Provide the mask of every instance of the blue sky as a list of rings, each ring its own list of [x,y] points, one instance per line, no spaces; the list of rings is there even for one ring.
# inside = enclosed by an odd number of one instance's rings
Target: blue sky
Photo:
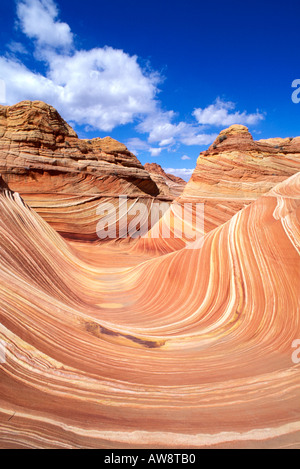
[[[292,103],[292,81],[300,79],[299,48],[300,30],[299,26],[300,4],[299,0],[273,1],[217,1],[205,2],[193,0],[178,1],[160,0],[145,1],[137,0],[94,1],[40,0],[2,0],[0,6],[1,29],[0,34],[0,78],[6,85],[6,104],[13,104],[24,99],[41,99],[56,107],[62,115],[75,129],[81,138],[103,137],[109,135],[126,144],[138,157],[142,163],[155,162],[188,179],[200,151],[206,149],[221,130],[234,123],[240,123],[248,126],[255,139],[279,136],[286,137],[299,135],[300,104]]]

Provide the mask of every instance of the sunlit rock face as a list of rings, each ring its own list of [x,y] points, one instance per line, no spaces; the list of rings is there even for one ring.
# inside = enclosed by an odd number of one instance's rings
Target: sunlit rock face
[[[0,172],[4,181],[11,190],[19,192],[25,201],[32,207],[60,233],[66,238],[89,241],[98,241],[96,233],[97,218],[95,214],[99,203],[108,203],[117,204],[119,195],[126,195],[131,199],[133,204],[141,200],[149,206],[154,197],[169,201],[174,199],[167,184],[159,187],[135,156],[127,150],[126,146],[109,137],[90,140],[80,140],[74,130],[69,126],[52,106],[38,101],[25,101],[13,106],[0,106]]]
[[[5,362],[0,364],[0,448],[300,448],[300,369],[292,360],[292,343],[300,337],[299,305],[300,261],[300,177],[299,173],[281,183],[236,214],[226,223],[209,232],[201,245],[152,258],[148,253],[132,249],[130,257],[120,248],[91,244],[86,251],[77,244],[76,251],[17,195],[4,188],[0,193],[0,340],[6,344]]]
[[[196,201],[205,203],[205,231],[207,232],[230,219],[237,212],[270,190],[277,184],[300,171],[300,137],[283,139],[275,139],[254,141],[247,128],[241,125],[234,125],[222,131],[216,140],[207,151],[201,153],[198,159],[196,168],[180,199],[181,202]]]

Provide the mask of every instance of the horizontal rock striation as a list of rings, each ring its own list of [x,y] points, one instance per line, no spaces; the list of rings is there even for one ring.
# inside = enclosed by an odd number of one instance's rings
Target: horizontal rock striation
[[[102,199],[114,201],[120,195],[127,195],[133,202],[141,198],[150,204],[152,198],[161,198],[170,201],[174,198],[165,183],[161,190],[135,156],[124,145],[109,137],[86,140],[80,140],[74,130],[67,124],[53,107],[38,101],[25,101],[13,106],[0,106],[0,172],[4,181],[11,190],[19,192],[27,203],[41,215],[58,231],[67,238],[83,240],[96,240],[96,209]]]
[[[284,139],[275,139],[254,141],[247,128],[240,125],[234,125],[222,131],[208,150],[201,153],[198,159],[196,168],[180,199],[181,203],[189,201],[194,202],[201,202],[205,204],[205,227],[206,233],[228,220],[238,211],[255,200],[260,196],[271,190],[274,186],[300,171],[300,137]]]

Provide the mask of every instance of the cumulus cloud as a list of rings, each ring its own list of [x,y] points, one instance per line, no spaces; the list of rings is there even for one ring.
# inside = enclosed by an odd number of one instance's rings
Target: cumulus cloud
[[[183,160],[189,160],[192,159],[188,156],[186,155],[184,155],[180,158]]]
[[[207,125],[220,127],[222,126],[226,127],[234,124],[253,125],[264,119],[264,115],[258,111],[253,114],[249,114],[245,111],[241,113],[237,111],[235,112],[230,112],[235,110],[236,106],[234,103],[224,101],[219,98],[217,98],[216,102],[203,109],[201,108],[196,108],[193,113],[198,123],[203,125]]]
[[[181,121],[177,123],[172,122],[176,116],[174,111],[170,111],[164,112],[160,110],[156,110],[156,112],[148,115],[137,127],[137,130],[142,133],[148,133],[148,141],[151,143],[158,143],[158,145],[163,147],[173,145],[178,142],[187,145],[204,145],[212,143],[218,135],[214,133],[212,134],[203,133],[202,129],[199,126]]]
[[[56,107],[66,120],[71,120],[81,125],[87,125],[103,131],[110,131],[117,126],[130,123],[146,114],[153,113],[157,105],[156,98],[160,77],[158,73],[152,72],[147,72],[139,65],[137,56],[130,56],[122,50],[117,50],[110,47],[96,48],[89,50],[76,50],[73,46],[73,35],[68,25],[58,20],[58,10],[53,0],[20,0],[17,4],[17,11],[20,27],[27,37],[34,40],[35,46],[35,57],[47,64],[47,72],[43,75],[32,71],[14,57],[6,56],[0,56],[1,78],[7,83],[7,103],[12,104],[25,99],[39,99],[47,102]]]
[[[151,156],[156,157],[154,156],[159,156],[162,150],[161,146],[157,148],[151,147],[151,145],[145,141],[135,137],[130,139],[126,142],[126,144],[129,150],[137,155],[139,151],[145,151],[149,152]]]
[[[149,148],[149,151],[152,157],[154,157],[159,156],[162,150],[162,148]]]
[[[155,143],[159,142],[160,146],[169,145],[175,142],[175,138],[180,132],[180,128],[184,127],[184,123],[174,124],[171,122],[174,117],[175,113],[172,111],[163,112],[156,109],[151,113],[137,126],[137,130],[142,133],[146,133],[149,135],[147,140],[151,143]]]
[[[58,19],[59,12],[57,7],[53,0],[22,0],[17,3],[17,14],[20,26],[26,36],[37,41],[40,46],[45,46],[69,48],[73,45],[73,35],[68,24],[60,22]]]
[[[142,150],[143,151],[148,151],[150,147],[150,145],[145,141],[135,137],[136,138],[131,138],[127,140],[126,144],[129,150],[134,153],[138,155],[138,151]]]
[[[63,88],[58,86],[49,79],[41,74],[32,72],[24,65],[20,62],[16,60],[4,57],[0,57],[0,64],[1,78],[6,82],[7,96],[7,104],[13,104],[24,99],[37,100],[43,100],[54,105],[58,104],[59,98],[63,93]]]
[[[50,63],[49,78],[59,87],[64,88],[61,103],[66,119],[71,118],[80,124],[89,124],[96,128],[107,131],[111,130],[116,126],[133,122],[135,118],[153,111],[155,107],[155,98],[157,91],[158,76],[156,74],[146,75],[138,64],[136,56],[131,57],[123,51],[109,47],[93,49],[89,51],[78,51],[70,57],[54,56]]]
[[[211,128],[220,127],[227,127],[234,124],[255,125],[265,118],[264,114],[258,112],[249,114],[245,111],[243,112],[235,111],[236,105],[231,102],[227,102],[217,98],[216,102],[203,109],[199,108],[195,109],[192,115],[195,119],[194,123],[179,121],[181,122],[174,122],[176,115],[174,111],[163,111],[157,108],[155,113],[151,113],[137,126],[137,130],[142,133],[148,133],[148,139],[149,143],[156,143],[160,146],[171,146],[177,143],[183,144],[188,146],[195,145],[199,146],[204,145],[209,145],[217,138],[218,133],[212,132]]]
[[[180,142],[188,146],[195,145],[199,146],[204,145],[210,145],[217,138],[218,134],[214,133],[201,133],[201,131],[195,126],[189,125],[191,126],[187,126],[186,132],[183,132],[182,137],[181,135]]]

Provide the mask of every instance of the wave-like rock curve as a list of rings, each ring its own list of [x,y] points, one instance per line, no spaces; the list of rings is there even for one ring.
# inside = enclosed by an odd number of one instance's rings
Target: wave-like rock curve
[[[192,249],[184,249],[151,259],[138,249],[129,256],[105,246],[93,246],[93,262],[65,241],[17,195],[3,187],[0,197],[0,264],[0,338],[6,345],[5,363],[1,364],[0,399],[0,446],[24,448],[164,447],[173,448],[217,447],[300,447],[300,367],[291,360],[293,340],[300,338],[299,304],[300,254],[300,176],[299,172],[233,216],[231,220],[211,231]]]

